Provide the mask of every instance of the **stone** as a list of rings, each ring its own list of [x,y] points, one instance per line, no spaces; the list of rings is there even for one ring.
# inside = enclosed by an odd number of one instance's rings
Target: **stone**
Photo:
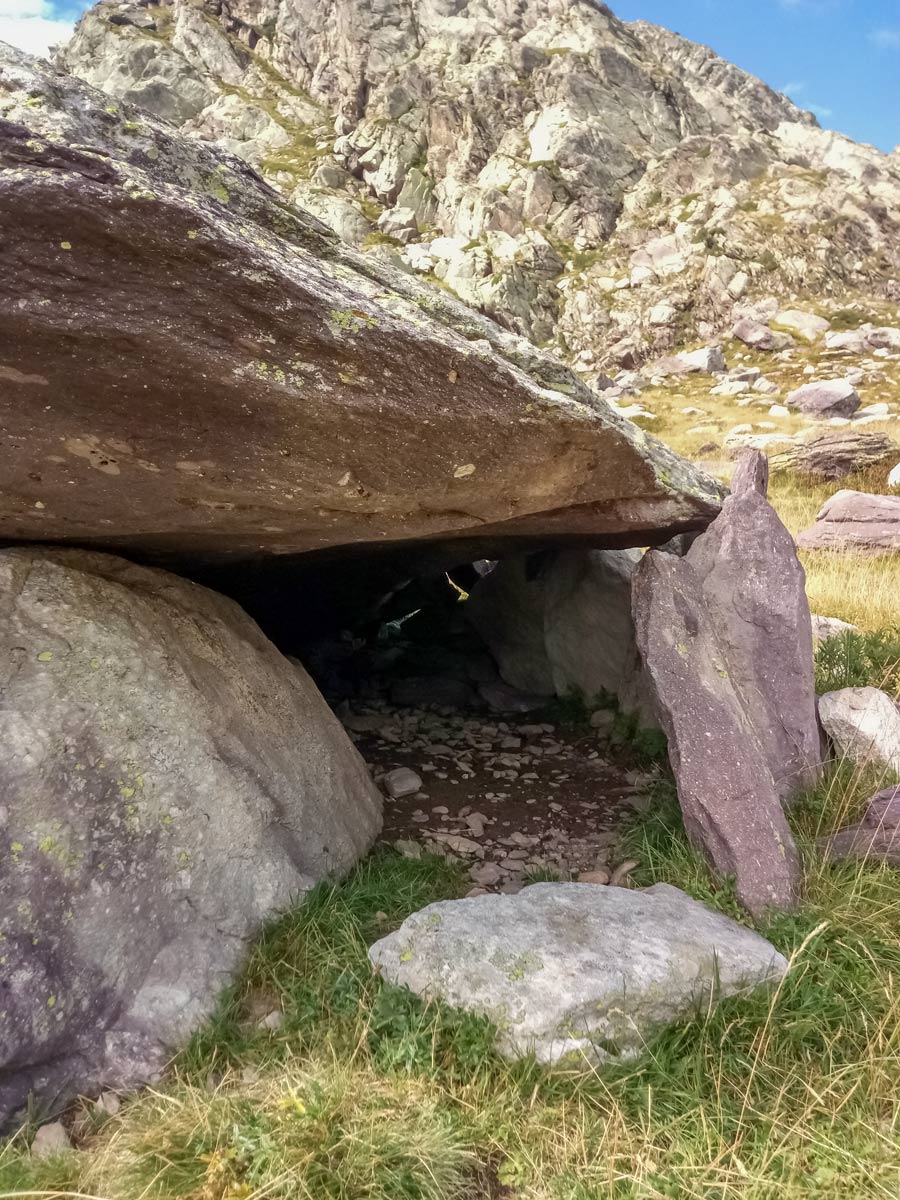
[[[839,619],[812,614],[811,619],[814,645],[818,646],[823,642],[835,637],[839,637],[846,633],[855,633],[860,631],[857,626]]]
[[[610,882],[610,872],[604,869],[596,869],[596,870],[580,872],[577,877],[577,882],[598,885],[608,885]]]
[[[38,1159],[50,1158],[63,1153],[72,1149],[72,1144],[68,1134],[61,1121],[57,1120],[39,1127],[31,1143],[31,1156]]]
[[[823,728],[831,740],[838,756],[858,765],[878,765],[900,773],[900,709],[886,693],[874,687],[842,689],[827,693],[819,698],[819,716]]]
[[[891,552],[900,549],[900,497],[865,493],[846,489],[837,492],[827,500],[817,515],[815,523],[797,537],[798,545],[804,549],[827,550],[851,550],[869,553]]]
[[[791,538],[765,497],[768,467],[762,454],[749,453],[738,463],[722,514],[681,559],[652,550],[645,555],[632,583],[638,648],[668,745],[687,831],[720,873],[735,876],[739,899],[754,913],[770,905],[792,907],[799,871],[794,845],[780,802],[816,779],[821,755],[816,719],[811,624],[802,571]]]
[[[770,352],[780,351],[794,345],[793,339],[788,335],[774,331],[767,325],[748,318],[742,318],[734,326],[732,330],[732,336],[754,349]]]
[[[786,405],[813,416],[820,417],[851,417],[860,408],[861,400],[853,385],[845,378],[806,384],[788,394],[785,401]]]
[[[377,223],[378,228],[386,235],[394,238],[404,245],[413,240],[419,234],[418,225],[415,211],[408,208],[392,208],[384,211],[379,217]]]
[[[473,882],[483,887],[489,887],[497,884],[505,877],[502,868],[495,862],[484,862],[470,869],[469,875]]]
[[[467,682],[448,676],[430,675],[397,680],[391,685],[390,694],[393,703],[401,706],[420,707],[433,705],[457,708],[469,708],[478,706],[478,698],[474,689]]]
[[[351,248],[311,214],[286,202],[240,160],[6,46],[0,52],[0,157],[15,168],[0,175],[0,225],[17,229],[16,256],[0,277],[0,418],[18,452],[0,460],[0,491],[12,500],[0,516],[0,539],[98,544],[191,573],[269,559],[282,572],[284,556],[356,544],[416,543],[468,534],[485,547],[512,534],[547,540],[576,533],[633,540],[703,525],[718,511],[719,490],[697,470],[629,424],[557,361],[420,279]],[[397,439],[416,442],[416,451],[397,470]],[[156,42],[129,26],[148,54],[157,55]],[[56,279],[52,305],[41,303],[49,277]],[[398,578],[410,578],[408,555]],[[485,556],[469,541],[471,558]]]
[[[792,309],[780,311],[775,318],[775,323],[785,328],[808,341],[817,341],[830,330],[830,323],[827,319],[805,311]]]
[[[15,668],[4,677],[0,790],[9,813],[4,835],[6,858],[0,881],[0,918],[7,987],[0,1019],[0,1126],[33,1094],[37,1101],[135,1086],[152,1077],[212,1009],[244,958],[247,941],[273,915],[322,878],[345,871],[368,849],[380,826],[381,800],[362,759],[305,672],[282,656],[234,601],[166,573],[93,552],[32,548],[0,551],[0,660]]]
[[[563,549],[507,558],[473,587],[465,613],[496,658],[503,678],[510,684],[531,691],[560,696],[576,691],[589,701],[604,695],[614,696],[627,711],[646,711],[646,700],[642,688],[631,613],[631,579],[641,554],[636,551]]]
[[[767,760],[772,777],[783,800],[813,784],[818,777],[821,757],[816,710],[811,620],[803,570],[792,537],[767,499],[768,465],[762,453],[749,451],[739,460],[731,479],[731,493],[718,519],[691,546],[686,559],[700,578],[703,594],[730,682],[737,694]]]
[[[423,785],[421,777],[408,767],[399,767],[387,773],[382,782],[388,795],[396,799],[417,793],[422,789]]]
[[[777,981],[788,967],[784,958],[761,936],[702,905],[666,883],[639,892],[577,883],[546,883],[529,886],[515,895],[488,895],[433,904],[408,918],[399,929],[370,947],[370,961],[390,983],[407,987],[417,995],[489,1017],[497,1024],[497,1049],[513,1060],[533,1053],[539,1062],[550,1063],[572,1058],[597,1062],[634,1060],[661,1026],[703,1014],[717,1000]]]
[[[900,787],[892,786],[878,793],[870,799],[861,822],[841,830],[830,836],[819,840],[818,845],[825,858],[834,861],[850,859],[863,860],[880,860],[900,867]]]
[[[792,908],[800,875],[797,855],[768,763],[733,684],[703,592],[702,580],[689,561],[649,550],[636,574],[634,601],[638,646],[655,694],[657,715],[666,735],[686,830],[692,841],[704,850],[718,874],[735,877],[738,899],[755,915],[771,907]]]
[[[676,363],[680,364],[682,369],[689,372],[699,372],[713,374],[721,373],[728,369],[721,346],[715,345],[688,352],[683,352],[675,356]]]
[[[848,427],[838,431],[825,433],[806,441],[796,443],[787,450],[773,454],[770,458],[770,469],[774,472],[788,470],[829,480],[836,480],[881,464],[898,453],[899,447],[887,436],[880,433],[863,433]]]

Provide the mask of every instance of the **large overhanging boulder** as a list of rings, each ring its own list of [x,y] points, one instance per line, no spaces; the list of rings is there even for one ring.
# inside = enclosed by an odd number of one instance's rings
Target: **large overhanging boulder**
[[[717,485],[621,417],[558,363],[433,288],[347,248],[317,220],[282,200],[244,164],[7,47],[0,49],[0,225],[14,231],[0,282],[0,404],[6,449],[0,465],[0,539],[86,543],[127,552],[184,570],[353,544],[464,538],[488,549],[509,538],[538,542],[579,537],[608,546],[651,544],[708,523],[720,506]]]

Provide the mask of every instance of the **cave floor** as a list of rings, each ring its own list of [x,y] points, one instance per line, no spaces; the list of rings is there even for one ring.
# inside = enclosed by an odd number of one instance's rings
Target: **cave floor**
[[[530,879],[573,878],[588,872],[601,884],[621,860],[616,847],[625,817],[646,805],[647,774],[627,769],[607,747],[603,734],[590,727],[573,728],[542,715],[505,716],[444,708],[399,707],[380,701],[365,705],[345,704],[339,714],[385,795],[383,841],[414,857],[426,850],[461,860],[468,868],[474,889],[514,892]],[[402,768],[415,773],[421,783],[391,775]],[[415,789],[396,797],[390,796],[392,783]]]

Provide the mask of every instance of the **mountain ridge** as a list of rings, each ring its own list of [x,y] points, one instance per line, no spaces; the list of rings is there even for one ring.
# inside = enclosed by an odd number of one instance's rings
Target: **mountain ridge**
[[[587,375],[637,366],[688,342],[713,338],[772,297],[842,303],[847,296],[896,299],[900,256],[900,158],[820,128],[814,116],[714,52],[647,22],[622,23],[607,6],[575,0],[507,0],[491,7],[477,0],[340,0],[323,11],[312,1],[226,0],[203,4],[102,0],[82,18],[60,61],[75,74],[243,157],[289,199],[315,213],[347,241],[431,280],[529,340],[552,349]]]

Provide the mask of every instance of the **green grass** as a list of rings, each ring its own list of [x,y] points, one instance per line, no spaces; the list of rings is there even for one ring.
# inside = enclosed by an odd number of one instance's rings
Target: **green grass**
[[[547,1072],[529,1060],[513,1065],[495,1055],[492,1028],[483,1020],[422,1002],[371,975],[365,947],[411,912],[436,898],[459,895],[466,885],[458,870],[441,859],[408,860],[382,852],[364,862],[340,885],[321,885],[262,935],[238,984],[215,1016],[180,1055],[164,1084],[134,1097],[98,1130],[88,1125],[82,1149],[33,1165],[18,1142],[0,1155],[0,1194],[84,1195],[110,1200],[264,1200],[520,1200],[643,1200],[650,1197],[855,1200],[895,1196],[900,1183],[900,883],[897,873],[879,866],[825,867],[810,850],[816,836],[855,815],[876,780],[842,770],[796,805],[792,818],[807,861],[803,911],[776,919],[763,930],[794,962],[780,990],[733,1000],[659,1035],[639,1063],[598,1072],[588,1066]],[[662,780],[653,813],[635,820],[627,846],[641,862],[638,883],[667,880],[742,921],[730,884],[715,882],[684,836],[671,792]],[[272,1033],[247,1018],[272,1006],[284,1012],[284,1023]]]
[[[870,632],[847,631],[823,643],[818,650],[816,660],[816,687],[819,694],[848,687],[874,686],[887,691],[896,698],[900,698],[900,628]]]

